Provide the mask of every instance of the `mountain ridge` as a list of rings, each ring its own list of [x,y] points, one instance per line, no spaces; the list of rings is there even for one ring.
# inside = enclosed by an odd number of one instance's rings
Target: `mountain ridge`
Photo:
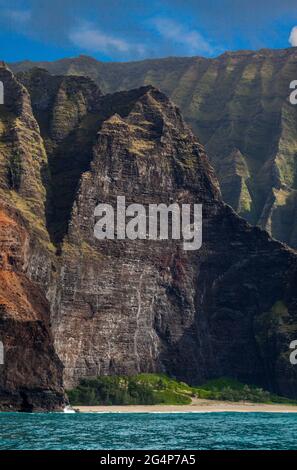
[[[161,91],[151,86],[106,95],[89,79],[74,76],[58,77],[37,69],[15,75],[0,68],[0,73],[10,97],[0,111],[1,179],[0,196],[6,212],[11,214],[16,226],[22,220],[27,232],[23,262],[20,248],[11,241],[3,270],[26,276],[24,287],[29,298],[36,289],[43,299],[48,340],[41,342],[48,365],[43,370],[41,394],[44,408],[62,406],[61,383],[68,388],[78,383],[81,378],[100,375],[129,375],[141,372],[163,372],[193,384],[202,383],[209,379],[227,376],[258,385],[278,394],[296,397],[296,368],[289,362],[290,344],[297,334],[297,300],[296,296],[297,256],[294,251],[271,239],[265,231],[251,226],[222,201],[218,182],[203,147],[186,124],[177,106]],[[203,204],[203,244],[199,251],[183,251],[180,240],[97,240],[94,236],[94,209],[99,202],[114,204],[119,194],[126,197],[127,204],[176,203]],[[27,374],[29,392],[23,405],[40,407],[35,381]],[[17,344],[20,330],[15,332],[0,309],[4,347],[9,349],[11,343],[6,342],[7,330]],[[48,404],[46,386],[57,392]],[[10,306],[15,314],[22,315],[22,309]],[[6,382],[2,382],[0,389],[11,390]]]
[[[11,62],[6,62],[8,67],[15,70],[17,72],[23,70],[23,66],[25,65],[32,69],[37,64],[49,64],[59,62],[78,60],[83,59],[102,64],[131,64],[167,60],[190,60],[194,59],[215,60],[221,58],[222,56],[235,55],[252,55],[262,53],[278,54],[281,52],[285,53],[289,51],[295,51],[291,46],[286,48],[277,48],[243,49],[227,50],[213,57],[206,57],[202,55],[184,56],[176,56],[154,57],[128,61],[104,61],[87,54],[81,54],[71,57],[65,57],[57,59],[44,61],[27,59]]]
[[[168,95],[181,109],[186,121],[191,127],[198,139],[205,147],[219,178],[224,199],[241,215],[253,224],[258,224],[270,232],[273,237],[295,248],[297,244],[297,230],[295,222],[297,211],[296,180],[296,138],[297,116],[296,107],[289,104],[290,82],[296,78],[297,53],[295,47],[289,49],[227,52],[215,58],[198,57],[153,59],[128,63],[104,63],[88,57],[81,57],[42,64],[52,73],[81,74],[89,76],[96,81],[104,93],[136,87],[150,83]],[[18,63],[13,66],[16,71],[34,65]],[[246,170],[239,170],[238,165]]]

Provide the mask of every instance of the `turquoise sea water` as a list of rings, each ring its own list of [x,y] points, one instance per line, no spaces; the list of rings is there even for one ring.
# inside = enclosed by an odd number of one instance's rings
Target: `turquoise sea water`
[[[176,449],[190,450],[235,449],[297,449],[297,414],[275,413],[181,413],[174,414],[136,413],[101,414],[93,413],[81,413],[74,414],[52,413],[45,414],[39,413],[28,414],[24,413],[0,413],[0,449],[77,449],[112,450],[147,449],[169,450]]]

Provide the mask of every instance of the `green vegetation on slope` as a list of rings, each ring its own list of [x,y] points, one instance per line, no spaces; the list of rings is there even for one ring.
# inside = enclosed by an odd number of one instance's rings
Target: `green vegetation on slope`
[[[69,400],[72,405],[134,405],[138,404],[142,405],[163,404],[187,404],[191,403],[192,389],[185,384],[170,379],[164,375],[152,374],[139,374],[131,377],[123,376],[109,376],[86,379],[82,379],[78,387],[72,390],[68,391]]]
[[[195,387],[198,397],[212,400],[233,401],[235,402],[240,401],[247,401],[259,403],[297,404],[297,401],[275,395],[256,386],[243,384],[234,379],[224,378],[209,380],[207,383],[199,387]]]
[[[89,76],[98,84],[104,94],[150,84],[158,88],[170,97],[180,108],[184,117],[200,141],[206,148],[207,153],[216,170],[221,186],[223,199],[252,224],[257,224],[269,231],[275,237],[297,249],[296,203],[297,177],[297,130],[297,108],[289,103],[290,82],[296,79],[296,47],[291,49],[228,52],[214,59],[207,59],[199,57],[154,59],[128,63],[103,63],[86,56],[38,64],[54,74],[79,75]],[[12,65],[13,70],[18,71],[28,69],[37,64],[27,62]],[[234,155],[241,156],[240,166]]]
[[[238,401],[247,401],[263,403],[297,403],[285,398],[276,396],[255,386],[245,385],[233,379],[223,378],[208,381],[206,384],[198,387],[192,387],[185,383],[170,378],[164,374],[139,374],[132,376],[107,376],[81,379],[80,384],[74,389],[68,391],[70,403],[75,406],[82,405],[94,406],[99,405],[151,405],[155,404],[178,405],[185,405],[190,404],[193,398],[197,398],[215,400]]]

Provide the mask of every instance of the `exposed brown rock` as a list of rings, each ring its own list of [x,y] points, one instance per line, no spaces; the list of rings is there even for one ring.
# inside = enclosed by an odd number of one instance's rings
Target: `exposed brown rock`
[[[93,106],[85,106],[88,86],[95,92],[94,83],[69,76],[66,88],[71,87],[73,118],[60,131],[62,105],[60,88],[52,85],[50,80],[64,81],[37,71],[46,84],[45,99],[50,125],[41,126],[42,87],[35,91],[36,71],[24,79],[32,97],[33,112],[40,125],[47,153],[49,177],[43,185],[46,196],[45,222],[52,241],[57,249],[56,256],[47,237],[34,231],[29,243],[25,270],[31,282],[39,284],[50,302],[52,328],[56,350],[65,367],[64,382],[66,388],[74,385],[81,377],[104,374],[162,371],[195,384],[214,377],[227,376],[262,386],[280,394],[296,396],[296,368],[289,363],[289,344],[297,335],[296,253],[271,239],[266,232],[250,226],[222,201],[217,182],[203,149],[183,121],[179,111],[164,94],[151,86],[102,97],[97,89]],[[96,240],[93,235],[95,206],[100,202],[115,203],[118,195],[126,196],[126,203],[203,203],[203,246],[198,252],[183,251],[180,241],[128,241]],[[238,153],[230,156],[240,178],[246,177]],[[31,223],[26,213],[22,212],[28,227]]]
[[[17,215],[8,215],[2,208],[0,214],[0,246],[1,258],[0,281],[0,338],[4,347],[4,365],[0,365],[0,410],[11,410],[30,411],[47,410],[62,410],[65,400],[62,384],[62,365],[54,350],[49,324],[49,307],[42,290],[27,277],[23,271],[26,256],[28,256],[28,245],[29,235]]]
[[[190,125],[199,141],[205,146],[208,156],[215,168],[221,185],[224,200],[251,223],[259,225],[269,231],[272,236],[297,249],[296,226],[296,211],[292,217],[292,199],[296,199],[297,179],[296,155],[297,151],[297,106],[293,106],[289,100],[291,81],[296,80],[297,50],[293,47],[285,49],[268,49],[227,52],[215,58],[193,57],[175,57],[144,60],[136,62],[102,62],[90,57],[82,56],[49,62],[38,63],[53,74],[68,75],[81,75],[92,78],[105,93],[134,88],[150,84],[160,89],[179,106],[186,121]],[[229,157],[235,150],[241,153],[241,159],[249,172],[243,176],[238,175],[238,166],[230,164]],[[37,63],[27,61],[13,65],[14,71],[30,69]],[[282,186],[286,194],[273,196]]]

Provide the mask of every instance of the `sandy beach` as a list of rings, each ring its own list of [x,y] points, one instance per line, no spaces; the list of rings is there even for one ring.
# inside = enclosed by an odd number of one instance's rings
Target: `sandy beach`
[[[195,399],[191,405],[140,405],[118,406],[76,406],[75,409],[86,413],[90,412],[105,413],[141,413],[145,412],[150,413],[185,413],[189,412],[194,413],[219,412],[264,412],[287,413],[297,413],[297,406],[291,405],[266,404],[245,402],[226,402],[210,400],[203,400]]]

